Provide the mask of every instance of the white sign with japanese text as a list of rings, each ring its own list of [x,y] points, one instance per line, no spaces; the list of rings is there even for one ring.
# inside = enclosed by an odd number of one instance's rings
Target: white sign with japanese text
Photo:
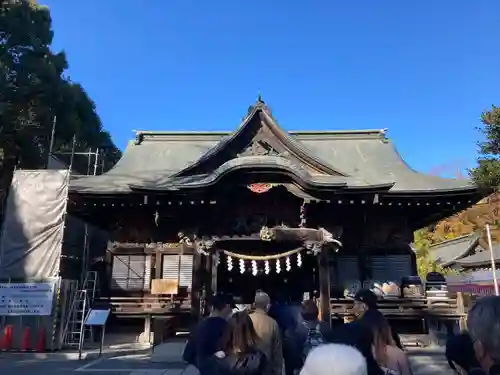
[[[0,316],[10,316],[14,315],[19,316],[25,315],[38,316],[50,316],[52,312],[53,303],[56,285],[56,280],[52,281],[27,283],[0,283]]]

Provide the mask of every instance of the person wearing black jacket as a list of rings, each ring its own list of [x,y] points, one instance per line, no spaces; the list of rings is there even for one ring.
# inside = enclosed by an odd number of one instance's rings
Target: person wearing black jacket
[[[363,316],[366,311],[371,310],[378,310],[377,303],[377,297],[371,290],[367,289],[361,289],[355,294],[354,299],[354,304],[353,309],[356,315],[358,321],[361,323],[363,322]],[[404,347],[398,334],[392,329],[392,336],[395,343],[401,350],[404,350]]]
[[[269,316],[276,320],[281,332],[283,356],[285,370],[285,374],[289,375],[293,374],[303,365],[302,360],[302,347],[307,337],[303,335],[300,331],[301,322],[296,319],[299,317],[294,314],[293,307],[288,303],[286,303],[286,298],[282,295],[278,295],[275,301],[271,306],[269,312]]]
[[[183,360],[192,365],[202,372],[206,360],[220,350],[220,342],[228,326],[228,319],[232,311],[233,302],[231,296],[221,295],[216,295],[211,298],[210,302],[212,309],[210,316],[201,321],[194,329],[185,347],[183,354]]]

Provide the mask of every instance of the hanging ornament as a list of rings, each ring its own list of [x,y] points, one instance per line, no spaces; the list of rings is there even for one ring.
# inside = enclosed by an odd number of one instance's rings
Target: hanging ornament
[[[243,259],[240,259],[239,262],[240,273],[243,274],[245,271],[245,263]]]
[[[251,264],[252,270],[252,275],[255,276],[256,276],[258,272],[257,263],[255,260],[252,260]]]
[[[297,256],[297,266],[300,267],[302,266],[302,258],[300,253],[298,253]]]
[[[279,273],[281,272],[281,268],[280,261],[278,258],[276,261],[276,273],[280,274]]]
[[[287,272],[291,270],[291,264],[289,256],[288,258],[287,256],[285,264],[286,266],[286,270]]]
[[[231,271],[233,269],[233,265],[232,258],[233,257],[229,256],[227,258],[227,267],[228,271]]]
[[[266,275],[270,273],[270,265],[268,260],[266,260],[265,263],[265,273]]]
[[[300,222],[299,227],[302,228],[306,227],[307,222],[306,211],[306,201],[304,200],[300,208],[299,214]]]

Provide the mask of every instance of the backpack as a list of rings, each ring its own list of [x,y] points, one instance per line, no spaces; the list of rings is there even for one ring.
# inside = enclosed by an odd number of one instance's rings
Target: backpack
[[[324,337],[323,336],[320,330],[320,326],[318,323],[315,327],[311,328],[308,329],[308,333],[306,341],[304,345],[303,354],[304,359],[305,359],[310,351],[316,347],[317,347],[325,343]]]

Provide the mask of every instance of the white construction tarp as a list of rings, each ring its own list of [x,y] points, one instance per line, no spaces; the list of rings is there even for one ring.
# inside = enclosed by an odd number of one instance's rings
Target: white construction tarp
[[[21,170],[15,172],[8,195],[5,215],[0,240],[0,279],[13,278],[17,279],[58,277],[64,229],[64,221],[67,203],[69,176],[69,170]]]

